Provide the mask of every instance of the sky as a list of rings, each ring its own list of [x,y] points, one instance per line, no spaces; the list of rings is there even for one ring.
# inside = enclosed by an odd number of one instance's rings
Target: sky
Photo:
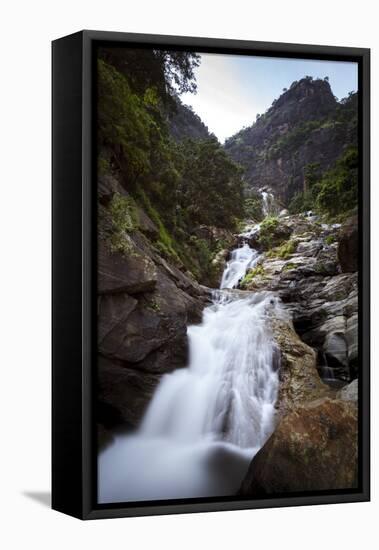
[[[356,91],[358,75],[357,64],[352,62],[343,62],[244,56],[237,56],[217,54],[201,54],[201,64],[195,71],[198,89],[197,94],[186,93],[181,96],[183,103],[190,105],[208,127],[217,137],[221,143],[245,126],[250,126],[255,120],[258,113],[263,114],[283,91],[283,88],[289,88],[292,82],[300,79],[307,75],[315,78],[328,76],[333,93],[339,100],[347,96],[350,91]]]

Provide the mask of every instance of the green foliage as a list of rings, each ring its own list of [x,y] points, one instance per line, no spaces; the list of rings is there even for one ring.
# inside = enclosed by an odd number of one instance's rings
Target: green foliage
[[[112,66],[122,75],[128,79],[134,91],[139,95],[143,95],[148,88],[154,87],[160,100],[172,108],[176,108],[172,97],[177,93],[196,92],[196,81],[194,75],[194,69],[200,64],[200,57],[197,53],[182,51],[169,51],[150,49],[103,47],[99,49],[99,58]]]
[[[110,163],[108,158],[105,156],[103,152],[100,152],[98,156],[97,163],[98,176],[102,176],[110,173],[111,169]]]
[[[291,131],[278,138],[270,148],[268,153],[270,160],[279,157],[283,152],[296,149],[302,145],[312,131],[318,128],[322,125],[323,121],[317,120],[311,120],[298,125]]]
[[[305,191],[296,193],[291,200],[288,207],[290,214],[295,214],[304,212],[315,209],[317,197],[320,190],[319,182],[321,177],[320,163],[310,163],[304,167],[304,173]]]
[[[304,177],[305,185],[306,189],[310,189],[319,181],[321,173],[320,164],[321,163],[310,163],[305,166],[304,171]]]
[[[119,193],[115,193],[112,198],[109,209],[111,214],[112,222],[115,230],[119,232],[131,232],[139,228],[139,220],[138,213],[135,202],[131,197],[124,196]]]
[[[249,197],[245,199],[244,204],[244,214],[246,218],[251,219],[255,221],[261,221],[263,217],[262,204],[262,195],[256,192],[251,192]]]
[[[282,271],[283,272],[289,271],[296,268],[297,266],[298,265],[292,262],[288,262],[283,266]]]
[[[264,268],[262,264],[258,264],[257,266],[249,270],[241,281],[239,285],[239,289],[244,289],[252,282],[255,277],[260,276],[264,276],[265,272]]]
[[[259,241],[260,245],[268,249],[272,248],[275,243],[275,234],[277,229],[279,225],[279,219],[276,217],[266,217],[262,222],[260,226]]]
[[[305,212],[313,209],[315,204],[315,197],[310,189],[309,191],[296,193],[291,200],[288,207],[290,214],[295,214]]]
[[[103,61],[99,59],[98,66],[98,136],[100,148],[104,145],[113,147],[114,158],[118,165],[123,167],[129,180],[135,182],[138,176],[145,174],[151,169],[149,154],[151,143],[151,132],[158,131],[154,120],[146,110],[143,100],[133,93],[125,77]]]
[[[109,206],[110,218],[112,222],[112,229],[110,239],[111,247],[112,251],[117,251],[127,255],[131,250],[131,243],[129,234],[138,229],[139,221],[138,212],[135,203],[132,198],[115,193]]]
[[[195,227],[202,224],[232,229],[236,228],[236,219],[243,216],[242,203],[243,186],[240,169],[229,157],[214,137],[204,140],[194,140],[188,139],[178,144],[178,152],[181,157],[181,171],[182,177],[178,191],[178,210],[179,222],[188,227]]]
[[[239,219],[243,217],[243,186],[240,168],[232,161],[215,138],[203,139],[186,139],[178,143],[169,137],[167,122],[167,110],[164,104],[168,94],[177,106],[177,91],[194,91],[193,70],[198,60],[195,54],[168,52],[148,53],[135,50],[131,53],[124,50],[116,52],[104,49],[98,61],[98,144],[99,148],[98,175],[113,174],[138,204],[149,216],[158,228],[158,236],[154,238],[153,244],[160,253],[181,268],[185,267],[203,281],[208,277],[211,261],[217,251],[217,244],[191,237],[200,225],[213,226],[226,229],[235,230]],[[120,222],[120,214],[115,205],[111,205],[111,218],[118,227],[124,223],[124,228],[113,232],[113,248],[122,251],[128,251],[128,233],[134,230],[131,218],[128,225],[124,217]]]
[[[312,166],[308,175],[308,187],[306,191],[298,193],[294,196],[289,205],[289,210],[291,214],[300,213],[309,210],[313,210],[319,214],[324,215],[330,219],[334,219],[345,216],[357,207],[358,201],[358,151],[356,147],[350,147],[337,161],[335,167],[321,175],[319,171]]]
[[[290,239],[282,244],[282,245],[273,249],[269,250],[266,254],[267,257],[272,258],[277,257],[283,259],[287,259],[295,253],[298,245],[298,242],[294,239]]]
[[[196,265],[192,266],[196,274],[203,274],[203,278],[209,276],[211,273],[212,265],[211,267],[212,256],[212,252],[206,240],[197,237],[192,235],[189,240],[189,244],[192,250],[192,254],[194,258]]]
[[[330,219],[340,214],[351,211],[358,206],[358,166],[359,160],[357,148],[350,148],[337,162],[335,167],[324,175],[320,183],[320,189],[316,201],[316,206],[319,211],[327,214]]]
[[[328,235],[325,239],[325,243],[328,245],[330,245],[334,243],[335,241],[336,243],[336,237],[333,235],[332,234]]]
[[[152,310],[156,312],[158,312],[162,309],[161,308],[158,302],[153,298],[153,300],[152,298],[148,304],[148,307]]]
[[[158,212],[153,206],[149,198],[143,190],[139,188],[137,196],[142,207],[146,212],[158,228],[158,236],[154,244],[158,251],[162,253],[166,258],[175,260],[180,263],[180,259],[176,249],[174,241],[167,230]]]

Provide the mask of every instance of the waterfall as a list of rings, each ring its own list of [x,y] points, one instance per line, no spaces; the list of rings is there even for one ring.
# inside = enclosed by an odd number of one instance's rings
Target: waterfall
[[[234,249],[231,254],[230,260],[228,261],[222,277],[220,288],[222,289],[227,288],[235,288],[240,280],[242,279],[245,274],[247,269],[254,266],[259,256],[258,252],[250,247],[246,242],[242,247]]]
[[[113,443],[99,455],[99,503],[114,502],[232,495],[236,493],[252,458],[273,431],[278,384],[277,351],[270,328],[269,317],[280,315],[282,310],[278,298],[268,292],[242,294],[232,290],[214,291],[213,303],[204,310],[201,324],[187,327],[190,353],[188,367],[163,376],[146,412],[140,428],[134,435],[118,435]],[[233,252],[223,274],[221,288],[232,288],[258,254],[245,244]]]
[[[268,216],[271,212],[272,212],[273,208],[274,197],[272,193],[264,190],[261,191],[262,201],[262,209],[264,217]]]

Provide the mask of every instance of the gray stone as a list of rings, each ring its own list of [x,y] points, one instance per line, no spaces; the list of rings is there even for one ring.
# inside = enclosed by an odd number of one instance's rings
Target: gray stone
[[[352,401],[357,402],[358,400],[358,379],[355,379],[349,384],[344,387],[337,393],[337,397],[342,400],[347,401]]]
[[[127,256],[118,252],[112,252],[109,245],[103,239],[99,239],[98,246],[98,293],[110,293],[125,292],[129,294],[136,294],[154,290],[157,282],[157,270],[155,265],[149,257],[135,250]]]
[[[328,364],[332,363],[335,364],[335,362],[344,366],[347,366],[348,362],[347,351],[347,345],[344,333],[338,332],[328,332],[323,345],[323,349],[328,360]]]
[[[358,222],[357,216],[354,216],[346,221],[341,228],[338,243],[338,259],[341,266],[342,272],[354,272],[358,270],[359,254]]]
[[[358,433],[357,408],[354,403],[336,399],[324,398],[299,406],[289,414],[282,418],[271,437],[254,457],[240,489],[240,494],[255,497],[278,493],[289,493],[295,491],[310,491],[340,489],[352,489],[358,487]]]

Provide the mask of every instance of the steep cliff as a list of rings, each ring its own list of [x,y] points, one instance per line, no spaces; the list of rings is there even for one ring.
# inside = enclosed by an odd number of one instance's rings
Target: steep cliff
[[[306,171],[309,166],[316,168],[320,175],[332,167],[346,150],[357,143],[357,94],[350,94],[348,98],[339,102],[335,99],[328,81],[306,77],[294,83],[272,105],[263,115],[259,116],[253,125],[240,131],[225,142],[225,149],[232,158],[245,168],[245,179],[248,190],[269,189],[287,207],[294,195],[307,189]]]
[[[187,337],[186,332],[188,324],[199,321],[208,297],[208,291],[163,258],[154,244],[159,234],[159,229],[146,213],[136,205],[114,176],[103,176],[99,178],[98,251],[98,419],[103,437],[107,430],[120,425],[134,427],[138,425],[155,388],[163,374],[187,365]],[[125,219],[133,207],[132,218],[126,230]]]

